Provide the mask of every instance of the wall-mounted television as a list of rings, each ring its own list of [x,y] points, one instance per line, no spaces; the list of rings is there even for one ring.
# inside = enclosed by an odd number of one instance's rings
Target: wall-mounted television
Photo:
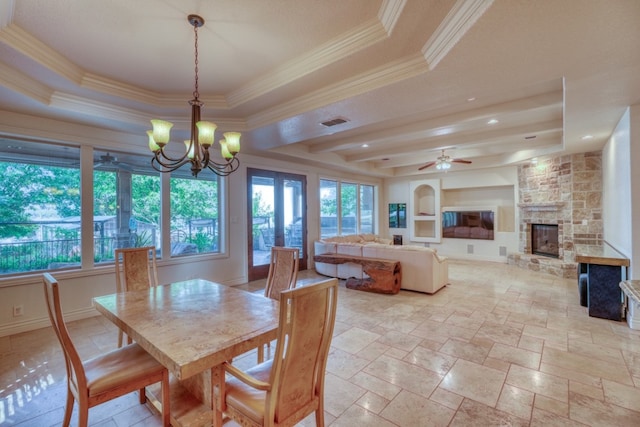
[[[494,223],[495,215],[493,210],[443,210],[442,215],[442,237],[447,238],[481,239],[488,240],[494,240]]]

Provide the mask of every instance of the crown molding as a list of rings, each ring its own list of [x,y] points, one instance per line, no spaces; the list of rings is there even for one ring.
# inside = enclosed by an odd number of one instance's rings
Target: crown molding
[[[156,107],[167,108],[179,108],[184,107],[185,103],[188,99],[182,94],[169,94],[165,95],[150,91],[147,91],[131,85],[127,85],[117,81],[93,74],[87,72],[82,80],[81,87],[120,98],[142,103]],[[200,100],[209,107],[223,110],[230,109],[224,96],[220,96],[201,97]]]
[[[299,57],[284,63],[271,72],[252,81],[236,90],[231,91],[228,96],[228,100],[231,107],[236,107],[285,85],[340,60],[376,43],[385,40],[388,35],[378,20],[374,19],[357,27],[351,31],[327,42],[315,49]]]
[[[0,63],[0,81],[2,85],[22,94],[42,104],[46,105],[48,104],[53,93],[53,89],[46,85],[29,77],[23,73],[1,62]]]
[[[303,113],[307,111],[349,98],[428,72],[428,66],[421,55],[415,55],[403,58],[377,68],[369,73],[364,73],[312,92],[307,95],[279,105],[273,108],[263,111],[248,118],[247,122],[250,128],[256,128]]]
[[[386,31],[390,36],[406,4],[406,0],[384,0],[378,13],[378,18]]]
[[[4,43],[27,56],[55,73],[79,85],[84,74],[84,70],[58,53],[36,38],[15,24],[11,23],[0,31],[0,42]]]
[[[384,0],[379,11],[377,19],[373,19],[360,25],[348,32],[332,39],[313,50],[281,65],[269,73],[231,92],[228,96],[228,101],[231,108],[236,107],[307,75],[315,71],[338,61],[370,46],[383,41],[388,38],[397,22],[407,0]]]
[[[77,96],[56,91],[51,98],[50,104],[52,107],[64,109],[91,116],[116,120],[123,123],[138,124],[142,122],[149,121],[151,117],[136,110],[125,108]]]
[[[455,4],[424,46],[422,51],[432,71],[437,65],[458,42],[475,23],[492,4],[494,0],[457,0]]]
[[[7,26],[12,22],[13,18],[13,14],[15,9],[14,4],[15,6],[15,0],[6,0],[4,1],[0,1],[0,30],[4,29]]]

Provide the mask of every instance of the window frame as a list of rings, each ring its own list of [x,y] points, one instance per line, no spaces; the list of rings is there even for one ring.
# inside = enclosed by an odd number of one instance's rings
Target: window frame
[[[70,276],[91,274],[92,271],[99,272],[113,265],[113,261],[94,262],[94,192],[94,154],[102,152],[107,152],[133,156],[146,157],[142,152],[134,150],[124,151],[120,148],[107,148],[100,146],[28,139],[18,139],[7,137],[2,140],[3,145],[0,149],[0,158],[4,162],[22,165],[31,164],[45,166],[58,166],[67,162],[69,168],[77,168],[79,172],[80,210],[80,262],[72,266],[70,265],[54,270],[63,271]],[[195,262],[203,260],[219,259],[228,257],[228,234],[227,214],[229,201],[227,191],[227,177],[221,177],[206,170],[202,172],[212,174],[206,181],[217,181],[218,216],[216,225],[218,245],[216,251],[173,256],[170,252],[170,177],[191,176],[187,166],[177,171],[170,173],[154,172],[160,179],[160,217],[159,232],[161,236],[159,252],[167,255],[158,258],[158,265],[167,265],[188,260]],[[50,269],[46,268],[37,270],[12,271],[0,274],[0,287],[5,280],[10,280],[14,286],[18,277],[27,279]],[[12,150],[12,141],[16,145],[23,144],[28,145],[35,150],[23,155]],[[79,154],[69,157],[62,156],[62,150],[77,150]],[[150,171],[146,173],[140,168],[135,174],[154,174]],[[56,158],[56,161],[46,161],[52,157]],[[43,154],[39,154],[39,146]],[[56,157],[60,153],[59,162]],[[200,199],[194,203],[201,203]]]
[[[336,190],[335,198],[336,206],[335,210],[336,236],[343,235],[343,219],[342,215],[343,191],[342,193],[343,184],[347,186],[355,186],[356,210],[355,214],[356,218],[355,224],[356,226],[355,234],[361,234],[366,233],[377,234],[379,230],[378,218],[379,214],[378,200],[379,188],[377,184],[366,182],[361,182],[356,180],[324,177],[320,177],[318,186],[319,208],[319,219],[318,223],[319,229],[319,236],[328,238],[329,234],[323,234],[322,192],[324,188],[322,184],[323,181],[331,182],[336,184]],[[362,231],[362,189],[364,186],[372,188],[371,213],[371,231]]]

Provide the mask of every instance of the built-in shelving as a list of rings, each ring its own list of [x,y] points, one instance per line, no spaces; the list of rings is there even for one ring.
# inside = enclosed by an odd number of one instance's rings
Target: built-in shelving
[[[410,182],[410,208],[409,212],[410,234],[410,240],[417,242],[433,242],[437,243],[441,241],[440,189],[440,180],[420,180]]]

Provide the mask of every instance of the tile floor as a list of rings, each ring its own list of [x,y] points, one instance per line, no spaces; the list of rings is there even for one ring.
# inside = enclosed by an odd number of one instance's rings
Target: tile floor
[[[590,318],[579,304],[576,282],[500,264],[452,260],[450,267],[450,285],[431,296],[405,291],[393,296],[370,294],[341,287],[335,332],[327,369],[325,402],[327,426],[536,426],[541,425],[640,426],[640,332],[629,329],[626,323]],[[48,328],[0,339],[0,426],[59,426],[64,410],[65,384],[63,360],[52,330]],[[138,402],[134,393],[90,410],[90,423],[94,426],[159,426],[159,417]],[[114,326],[99,316],[68,324],[83,359],[115,346],[117,333]],[[301,283],[317,279],[313,272],[300,272]],[[254,362],[255,354],[235,360],[240,366]],[[248,290],[257,291],[264,283],[260,281],[241,286]],[[312,416],[302,421],[301,426],[315,426]]]

